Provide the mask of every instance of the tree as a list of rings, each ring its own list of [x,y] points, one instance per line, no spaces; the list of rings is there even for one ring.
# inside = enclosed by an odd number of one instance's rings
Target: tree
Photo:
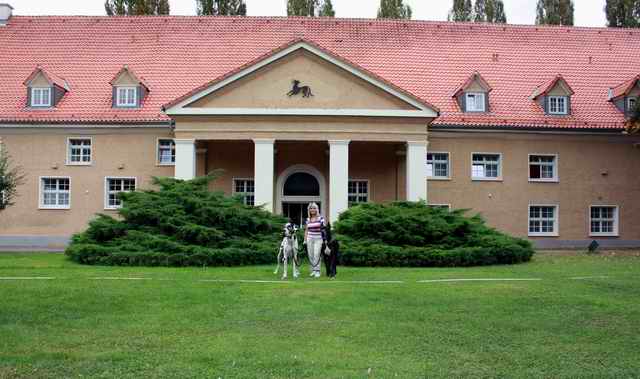
[[[104,5],[106,13],[110,16],[119,15],[168,15],[170,12],[169,0],[106,0]]]
[[[196,0],[197,8],[197,15],[213,15],[236,16],[246,16],[247,8],[245,0]]]
[[[331,0],[287,0],[287,16],[320,17],[335,17],[335,12]]]
[[[502,23],[507,23],[506,15],[504,11],[504,5],[502,0],[476,0],[474,8],[474,21],[477,22]]]
[[[383,18],[406,19],[411,19],[412,14],[412,10],[410,6],[403,4],[403,0],[381,0],[380,5],[378,11],[377,18]]]
[[[453,0],[453,6],[449,13],[448,17],[448,21],[464,22],[468,22],[472,21],[473,13],[471,0]]]
[[[609,27],[636,27],[640,26],[640,0],[607,0],[604,9]]]
[[[13,167],[11,159],[5,148],[0,141],[0,211],[1,211],[14,204],[14,201],[17,196],[17,190],[20,185],[24,183],[24,175],[20,167]]]
[[[536,24],[541,25],[567,25],[572,26],[574,23],[574,5],[572,0],[538,0],[536,10]]]
[[[630,115],[626,121],[625,124],[628,134],[633,134],[640,133],[640,101],[636,101],[635,108],[632,110]]]

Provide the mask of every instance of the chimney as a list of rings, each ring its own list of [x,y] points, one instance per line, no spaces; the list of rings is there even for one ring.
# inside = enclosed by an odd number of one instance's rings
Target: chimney
[[[12,6],[6,3],[0,3],[0,27],[2,26],[6,26],[6,25],[11,17],[13,8]]]

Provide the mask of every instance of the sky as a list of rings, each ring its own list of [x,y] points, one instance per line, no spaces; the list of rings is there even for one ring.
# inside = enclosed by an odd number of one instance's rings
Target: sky
[[[10,4],[14,7],[14,14],[19,15],[104,15],[104,0],[0,0]],[[603,9],[605,0],[574,0],[575,8],[574,20],[576,26],[594,26],[601,27],[607,25]],[[378,6],[380,0],[332,0],[337,17],[368,18],[375,18]],[[453,0],[405,0],[413,9],[413,19],[424,20],[445,20]],[[535,14],[536,0],[504,0],[507,19],[510,24],[533,24],[535,20]],[[286,16],[286,0],[246,0],[249,16]],[[170,0],[171,14],[180,15],[195,15],[195,0]]]

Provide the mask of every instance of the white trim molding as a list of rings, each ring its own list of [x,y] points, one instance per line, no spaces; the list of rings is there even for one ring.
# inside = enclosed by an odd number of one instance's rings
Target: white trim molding
[[[191,180],[195,178],[196,172],[196,158],[195,139],[174,139],[176,152],[174,176],[176,179],[185,180]]]
[[[260,207],[270,212],[274,211],[273,203],[274,195],[274,155],[275,151],[274,147],[275,139],[254,139],[254,201],[255,206]]]
[[[165,110],[166,115],[218,115],[222,114],[229,115],[283,115],[356,116],[416,117],[433,118],[438,117],[438,112],[417,99],[402,92],[343,61],[334,57],[304,41],[300,41],[238,72],[181,101]],[[191,104],[216,91],[252,73],[299,50],[304,50],[344,70],[416,108],[417,110],[411,111],[371,110],[305,109],[255,109],[233,108],[222,109],[212,108],[186,108]]]
[[[591,204],[589,208],[588,226],[589,236],[594,237],[619,237],[619,206],[615,205],[611,205]],[[613,219],[606,219],[601,218],[597,221],[609,220],[613,221],[613,232],[592,232],[592,208],[613,208],[614,212]]]
[[[348,209],[348,197],[349,165],[349,148],[350,140],[328,140],[330,150],[329,163],[330,191],[329,195],[330,203],[330,212],[329,219],[333,224],[337,221],[340,214]]]
[[[406,141],[406,199],[409,201],[427,201],[427,192],[426,159],[428,141]]]

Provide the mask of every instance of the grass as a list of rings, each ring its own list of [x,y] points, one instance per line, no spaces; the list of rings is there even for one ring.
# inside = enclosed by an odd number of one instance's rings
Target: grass
[[[91,267],[76,265],[59,254],[33,253],[1,253],[0,258],[0,277],[55,277],[51,280],[0,280],[0,377],[56,378],[63,377],[130,378],[174,377],[179,378],[366,378],[477,377],[640,377],[640,277],[640,258],[637,253],[590,256],[574,253],[541,253],[524,265],[449,269],[339,268],[338,282],[305,278],[289,283],[241,283],[239,279],[274,280],[273,267],[216,268],[198,269]],[[538,278],[543,280],[511,282],[417,282],[444,278]],[[98,276],[149,278],[153,280],[97,280]],[[355,282],[370,280],[403,282],[382,284]],[[574,281],[571,277],[593,277]]]

